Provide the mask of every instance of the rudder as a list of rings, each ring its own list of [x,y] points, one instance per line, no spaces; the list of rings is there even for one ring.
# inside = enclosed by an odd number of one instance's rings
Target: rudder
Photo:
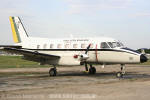
[[[16,43],[20,43],[26,39],[27,37],[28,39],[28,35],[19,17],[9,17],[12,31],[13,35],[14,42]]]

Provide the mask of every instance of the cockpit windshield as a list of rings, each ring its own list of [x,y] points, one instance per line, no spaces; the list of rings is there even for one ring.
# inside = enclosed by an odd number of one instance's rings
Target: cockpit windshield
[[[101,48],[105,48],[103,49],[107,48],[110,48],[106,42],[102,42],[101,44]]]
[[[108,43],[111,48],[122,47],[124,45],[122,43],[118,42],[108,42]]]

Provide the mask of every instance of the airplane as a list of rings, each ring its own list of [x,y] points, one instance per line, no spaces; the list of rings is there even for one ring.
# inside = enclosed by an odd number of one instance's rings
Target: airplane
[[[44,65],[44,64],[53,65],[53,68],[50,68],[49,73],[50,76],[55,76],[57,75],[57,71],[56,66],[76,66],[83,65],[85,66],[85,70],[90,74],[95,74],[96,72],[96,68],[92,65],[97,64],[102,65],[102,67],[105,67],[105,65],[116,64],[120,64],[121,66],[121,71],[117,73],[117,77],[122,77],[125,73],[125,64],[134,64],[147,62],[147,60],[148,60],[146,56],[136,51],[126,47],[119,41],[115,39],[109,37],[83,38],[70,38],[54,39],[42,38],[34,37],[30,37],[27,33],[19,17],[15,16],[11,17],[9,17],[13,36],[13,39],[15,43],[14,45],[0,45],[1,49],[0,50],[11,53],[19,54],[23,55],[23,59],[24,59],[37,62]]]

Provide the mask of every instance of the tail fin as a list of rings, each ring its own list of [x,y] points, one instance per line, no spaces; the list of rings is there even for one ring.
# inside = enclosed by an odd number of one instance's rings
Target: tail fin
[[[19,17],[9,17],[11,25],[13,36],[14,42],[16,43],[20,43],[26,39],[27,37],[28,39],[28,35]]]

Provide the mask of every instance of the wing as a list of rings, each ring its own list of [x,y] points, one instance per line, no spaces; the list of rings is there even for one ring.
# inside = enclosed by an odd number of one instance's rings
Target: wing
[[[39,62],[48,64],[48,61],[59,61],[57,60],[61,57],[60,56],[48,54],[38,52],[38,51],[29,50],[23,49],[14,48],[8,47],[4,47],[0,49],[2,51],[4,51],[10,53],[24,55],[24,58],[28,60]]]

